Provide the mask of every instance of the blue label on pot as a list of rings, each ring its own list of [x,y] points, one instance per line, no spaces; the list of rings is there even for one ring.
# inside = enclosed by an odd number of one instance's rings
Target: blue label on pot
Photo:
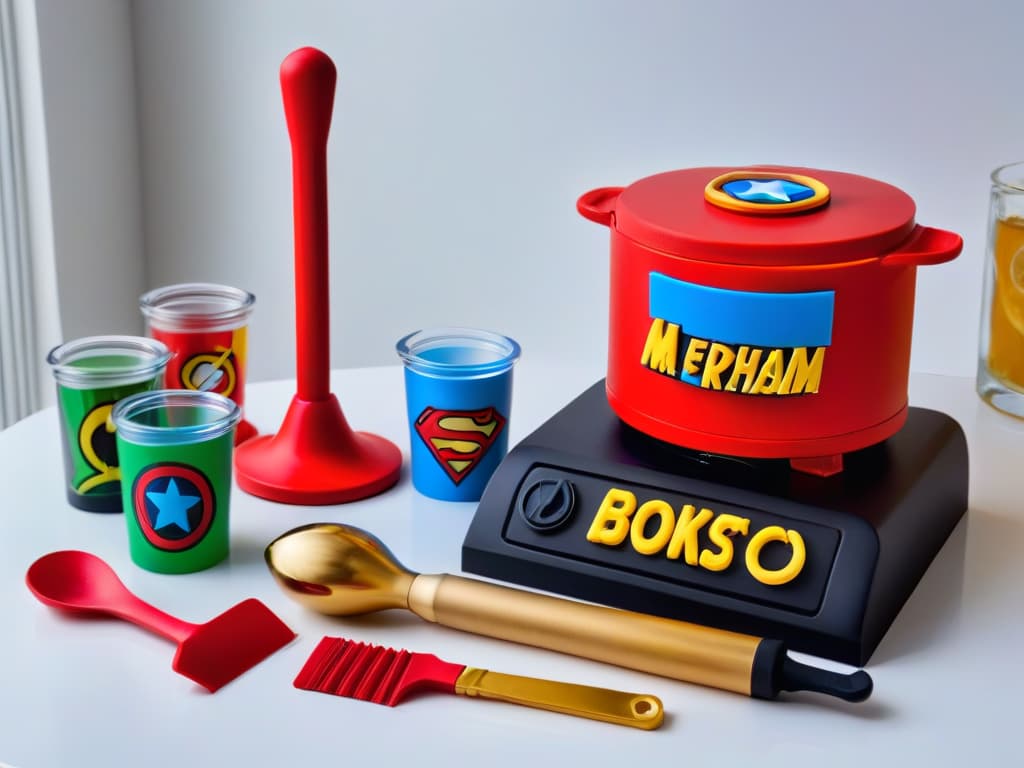
[[[827,351],[832,339],[834,290],[796,293],[772,293],[737,291],[698,285],[651,272],[649,279],[649,312],[651,320],[640,363],[651,370],[700,388],[753,395],[793,395],[817,393]]]

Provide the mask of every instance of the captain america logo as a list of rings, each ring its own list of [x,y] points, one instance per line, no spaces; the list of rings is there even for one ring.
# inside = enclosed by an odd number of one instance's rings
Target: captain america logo
[[[215,495],[210,481],[197,468],[177,463],[162,463],[152,465],[140,472],[133,484],[132,493],[134,512],[141,533],[152,546],[165,551],[179,552],[191,548],[200,542],[209,530],[215,516],[216,506]]]

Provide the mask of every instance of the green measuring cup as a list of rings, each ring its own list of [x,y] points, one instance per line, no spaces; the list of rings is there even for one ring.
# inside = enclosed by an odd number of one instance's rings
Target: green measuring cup
[[[133,395],[119,402],[112,413],[122,474],[122,491],[131,560],[144,569],[164,573],[188,573],[209,568],[227,557],[229,550],[229,506],[235,429],[242,415],[237,403],[217,393],[188,390],[157,390]]]
[[[68,502],[74,507],[92,512],[121,512],[120,470],[111,413],[117,401],[134,393],[154,389],[162,378],[171,353],[163,343],[144,337],[107,335],[82,338],[57,346],[46,357],[56,381]]]

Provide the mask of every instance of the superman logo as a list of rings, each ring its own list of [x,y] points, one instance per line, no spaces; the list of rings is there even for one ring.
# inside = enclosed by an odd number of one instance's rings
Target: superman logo
[[[505,426],[506,420],[495,408],[490,407],[474,411],[445,410],[427,406],[415,421],[415,428],[435,459],[457,486],[474,469],[493,444]]]

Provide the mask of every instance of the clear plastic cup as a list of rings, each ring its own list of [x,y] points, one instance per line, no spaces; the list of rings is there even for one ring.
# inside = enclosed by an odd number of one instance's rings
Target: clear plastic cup
[[[149,333],[167,345],[173,356],[166,369],[164,387],[214,392],[230,398],[244,410],[244,396],[247,362],[247,326],[255,301],[253,294],[237,288],[209,283],[185,283],[158,288],[143,295],[140,300],[140,308],[147,321]],[[236,442],[241,442],[257,434],[256,428],[243,419],[236,430]]]
[[[449,501],[478,501],[494,471],[507,452],[513,366],[521,354],[520,345],[510,338],[490,331],[461,328],[438,328],[417,331],[402,338],[395,347],[405,366],[405,387],[411,446],[411,473],[414,487],[426,496]]]
[[[163,573],[188,573],[208,568],[224,560],[229,552],[229,508],[235,428],[242,416],[238,404],[216,393],[187,390],[158,390],[130,396],[119,402],[112,412],[122,473],[122,493],[131,558],[140,568]]]
[[[47,358],[56,381],[68,501],[77,508],[97,512],[121,512],[121,475],[111,415],[114,405],[124,397],[158,387],[171,354],[162,342],[144,337],[107,335],[82,338],[59,345],[50,352]]]

